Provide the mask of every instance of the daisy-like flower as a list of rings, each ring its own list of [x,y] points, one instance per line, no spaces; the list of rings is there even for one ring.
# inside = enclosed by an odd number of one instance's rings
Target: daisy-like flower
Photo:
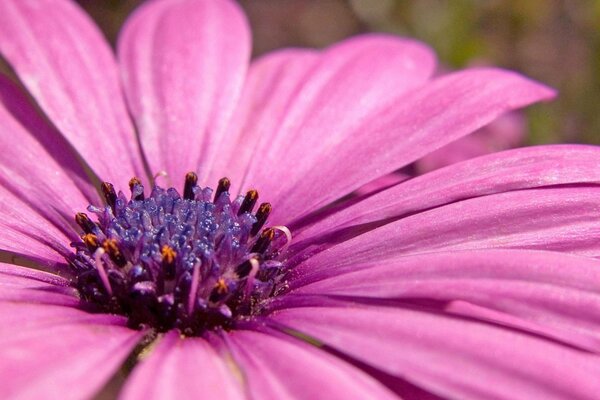
[[[599,151],[596,147],[562,146],[519,149],[462,162],[407,181],[369,196],[351,197],[347,194],[487,124],[504,112],[553,96],[552,91],[515,73],[494,69],[472,69],[430,79],[436,63],[430,50],[419,42],[381,35],[358,36],[321,51],[294,49],[279,51],[249,63],[250,39],[245,17],[234,3],[223,0],[161,0],[145,2],[124,25],[115,57],[89,18],[70,2],[55,0],[3,0],[0,4],[0,50],[35,102],[5,77],[0,82],[0,216],[0,370],[2,398],[88,398],[117,392],[121,398],[293,399],[496,398],[593,398],[599,393],[600,271],[598,256]]]

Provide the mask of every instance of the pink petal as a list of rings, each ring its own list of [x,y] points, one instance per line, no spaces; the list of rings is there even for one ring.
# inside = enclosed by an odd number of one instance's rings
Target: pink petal
[[[200,338],[182,338],[176,331],[171,331],[164,336],[146,359],[137,365],[125,384],[120,399],[146,399],[195,398],[199,397],[209,399],[245,399],[238,378],[226,363],[204,339]]]
[[[221,149],[223,156],[215,160],[208,183],[212,185],[223,176],[229,177],[234,185],[241,190],[244,186],[246,175],[252,167],[260,167],[262,161],[260,155],[270,150],[271,144],[279,134],[279,128],[296,96],[319,57],[317,51],[305,49],[285,49],[271,53],[256,60],[251,63],[244,86],[242,97],[234,115],[231,135],[226,146]]]
[[[69,244],[75,237],[75,230],[71,235],[67,236],[54,225],[32,208],[25,204],[21,200],[0,185],[0,202],[3,207],[0,222],[0,230],[2,234],[0,238],[0,249],[31,260],[52,269],[66,262],[64,256],[70,253]]]
[[[234,331],[226,335],[226,340],[233,352],[234,357],[244,374],[250,398],[270,400],[307,399],[395,399],[399,398],[374,379],[351,365],[323,351],[295,339],[250,331]]]
[[[56,275],[43,272],[29,268],[21,267],[9,264],[0,263],[0,301],[21,302],[52,304],[76,307],[79,303],[79,299],[76,294],[75,290],[69,287],[69,281]]]
[[[51,398],[72,399],[91,398],[110,378],[117,370],[142,337],[143,333],[123,327],[115,317],[89,314],[69,307],[46,305],[35,305],[0,301],[0,371],[3,381],[0,390],[0,398]]]
[[[127,188],[128,179],[135,175],[143,178],[144,172],[135,137],[120,90],[115,60],[107,43],[98,29],[80,9],[68,1],[38,0],[0,1],[0,52],[6,58],[43,110],[85,160],[102,179],[111,181],[119,187]]]
[[[489,318],[481,314],[483,307],[517,317],[519,320],[508,320],[503,322],[515,326],[600,351],[600,260],[552,252],[521,250],[477,250],[469,251],[403,256],[391,260],[352,266],[344,273],[339,271],[327,278],[295,290],[293,294],[347,296],[365,298],[418,299],[444,302],[450,306],[450,302],[455,302],[451,308],[453,312]],[[467,302],[482,308],[466,309],[456,302]],[[501,315],[492,313],[491,320],[495,320]]]
[[[305,154],[316,154],[320,156],[317,163],[315,157],[301,158],[288,156],[294,163],[292,175],[288,175],[288,168],[278,168],[284,175],[273,175],[273,183],[286,182],[276,196],[280,200],[274,210],[273,220],[285,223],[341,197],[380,176],[393,171],[414,161],[428,153],[485,125],[503,113],[553,96],[553,91],[512,72],[490,69],[472,69],[444,76],[397,99],[396,103],[362,120],[361,124],[344,133],[346,140],[335,142],[335,149],[322,153],[311,147],[301,147]]]
[[[388,259],[402,255],[443,251],[494,248],[511,248],[551,250],[594,256],[600,254],[600,229],[597,225],[599,186],[583,186],[575,188],[532,189],[498,194],[461,201],[410,216],[383,226],[329,248],[302,263],[293,272],[307,282],[328,269],[334,273],[341,268]]]
[[[183,180],[185,173],[199,169],[202,185],[215,159],[220,156],[218,151],[241,91],[250,55],[250,34],[244,15],[233,1],[220,0],[204,1],[182,0],[177,1],[152,1],[140,7],[125,24],[119,40],[118,53],[127,98],[139,131],[143,147],[149,161],[151,172],[167,171],[174,185]]]
[[[493,154],[453,165],[413,179],[381,192],[334,215],[297,234],[295,241],[297,247],[305,246],[318,237],[346,227],[410,215],[425,210],[470,198],[522,189],[565,184],[600,182],[600,168],[597,161],[600,157],[600,149],[596,146],[570,145],[555,145],[523,148]]]
[[[250,167],[244,185],[255,185],[268,201],[279,203],[282,182],[291,184],[296,178],[300,179],[307,168],[314,166],[342,142],[348,140],[353,131],[391,104],[395,103],[409,90],[421,85],[429,79],[435,67],[435,60],[431,50],[418,42],[382,35],[363,35],[342,42],[324,51],[309,73],[292,76],[283,74],[264,81],[266,85],[279,79],[292,80],[285,85],[298,88],[290,102],[286,97],[281,98],[286,111],[283,119],[277,119],[276,134],[270,134],[271,139],[265,149],[255,155],[257,159]],[[300,87],[293,79],[302,79]],[[255,118],[262,118],[260,108]]]
[[[478,322],[406,309],[395,309],[383,307],[358,307],[350,305],[344,307],[306,307],[279,311],[273,318],[277,322],[323,342],[350,356],[393,375],[401,377],[444,398],[553,399],[593,399],[600,388],[600,381],[596,378],[600,372],[600,360],[598,356],[529,335]]]
[[[68,143],[55,128],[50,125],[36,110],[23,91],[7,77],[0,74],[0,118],[3,129],[1,133],[5,138],[1,138],[4,151],[18,152],[25,155],[17,160],[6,160],[10,157],[1,158],[3,162],[7,163],[7,167],[14,164],[19,168],[28,170],[27,178],[32,181],[40,179],[40,184],[60,184],[59,190],[77,199],[81,196],[70,187],[61,187],[65,185],[76,186],[85,196],[86,200],[93,201],[98,200],[98,195],[76,155]],[[38,163],[24,163],[24,161],[35,159]],[[63,182],[57,181],[57,177],[63,179]],[[43,164],[45,168],[37,167]]]
[[[41,216],[51,222],[66,235],[73,234],[74,216],[76,212],[85,210],[90,201],[98,199],[97,193],[87,178],[86,174],[74,155],[56,131],[40,118],[22,92],[5,77],[0,76],[0,147],[4,153],[0,160],[0,185],[16,197],[19,203],[25,203]]]

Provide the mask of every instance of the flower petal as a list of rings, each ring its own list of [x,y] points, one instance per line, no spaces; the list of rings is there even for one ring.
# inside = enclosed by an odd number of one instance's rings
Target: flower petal
[[[102,179],[111,181],[124,189],[133,174],[143,178],[144,172],[133,128],[130,122],[120,89],[116,64],[107,42],[85,13],[69,1],[38,0],[0,1],[0,51],[12,66],[21,80],[47,115],[92,168]]]
[[[218,154],[219,145],[225,138],[225,133],[241,91],[250,55],[250,34],[244,15],[235,3],[225,0],[199,1],[190,0],[168,1],[150,1],[138,9],[126,23],[119,39],[118,52],[127,99],[138,128],[143,147],[148,159],[152,174],[165,170],[174,182],[182,180],[186,172],[198,169],[202,183]]]
[[[74,214],[86,208],[90,201],[98,201],[97,193],[87,178],[86,174],[70,149],[57,132],[46,123],[35,111],[22,92],[5,77],[0,75],[0,146],[3,150],[3,156],[0,160],[0,185],[57,227],[65,234],[73,234]]]
[[[6,251],[36,262],[46,267],[59,268],[59,264],[65,264],[64,256],[71,252],[68,245],[75,236],[67,236],[59,229],[14,195],[0,185],[0,202],[3,206],[0,222],[0,229],[2,233],[0,237],[0,251]]]
[[[597,200],[600,195],[600,187],[594,186],[535,189],[503,193],[461,201],[416,214],[380,227],[329,248],[306,260],[295,269],[294,273],[306,283],[314,279],[322,279],[325,270],[335,273],[341,269],[368,262],[375,262],[403,255],[454,250],[497,248],[510,248],[550,250],[595,256],[600,254],[600,229],[597,223],[599,213]]]
[[[396,103],[365,118],[344,135],[345,140],[336,142],[335,146],[322,153],[310,148],[303,148],[304,153],[321,155],[316,163],[316,156],[301,158],[288,155],[290,160],[294,160],[293,173],[288,175],[289,168],[277,168],[283,175],[273,174],[272,183],[287,182],[277,193],[278,205],[274,210],[273,221],[289,224],[291,219],[324,206],[378,177],[391,172],[412,162],[446,144],[470,133],[490,122],[503,113],[554,96],[552,90],[512,72],[492,69],[473,69],[443,76],[402,96]],[[331,151],[335,151],[336,157],[331,157]]]
[[[189,338],[181,338],[177,332],[171,331],[165,335],[147,358],[136,366],[124,387],[120,399],[156,399],[179,398],[192,398],[200,396],[209,399],[244,399],[240,384],[228,367],[225,362],[205,340],[199,337]]]
[[[433,208],[470,198],[511,191],[546,186],[600,182],[600,166],[597,161],[600,157],[600,147],[580,145],[549,145],[521,148],[492,154],[469,160],[420,176],[381,192],[317,223],[295,234],[295,248],[305,247],[314,239],[348,227],[368,224],[409,215]]]
[[[290,87],[297,87],[297,91],[288,103],[284,97],[286,113],[283,119],[276,119],[276,124],[270,128],[277,131],[264,149],[255,156],[261,161],[251,164],[244,185],[253,185],[271,201],[279,204],[281,182],[292,184],[294,180],[301,178],[307,168],[316,166],[322,157],[326,157],[342,142],[350,139],[352,132],[382,110],[399,100],[407,91],[421,85],[429,79],[435,67],[435,59],[431,50],[421,43],[392,36],[371,34],[354,37],[335,45],[324,51],[308,74],[283,74],[264,81],[265,85],[280,79],[292,80],[284,84]],[[263,118],[260,113],[270,111],[258,109],[256,118],[269,120],[267,113]],[[267,89],[257,90],[258,95]]]
[[[0,301],[0,374],[3,378],[3,383],[0,387],[0,398],[51,398],[72,399],[91,398],[109,379],[118,369],[142,337],[144,333],[123,327],[123,320],[112,316],[94,315],[69,307],[8,302]]]
[[[0,263],[0,301],[23,302],[61,305],[74,307],[79,304],[79,300],[76,295],[76,291],[69,287],[69,281],[56,275],[9,264]]]
[[[280,400],[295,399],[398,399],[398,397],[365,373],[345,362],[325,352],[290,337],[285,338],[263,333],[242,330],[229,333],[226,338],[235,358],[244,373],[251,398]]]
[[[371,264],[355,265],[346,273],[338,272],[333,276],[297,289],[292,293],[310,295],[349,296],[359,298],[394,299],[413,299],[442,302],[445,310],[472,316],[472,311],[484,311],[480,307],[518,317],[518,320],[503,321],[507,324],[595,350],[600,350],[600,260],[553,252],[521,250],[478,250],[405,256]],[[479,307],[475,309],[466,309],[456,302],[468,302]],[[496,320],[500,315],[496,313],[489,316]],[[478,312],[475,316],[484,317]]]
[[[529,335],[473,321],[406,309],[394,309],[382,307],[360,307],[349,305],[343,307],[305,307],[278,311],[272,318],[277,322],[323,342],[350,356],[446,398],[549,399],[593,399],[600,388],[600,381],[596,378],[600,372],[600,360],[598,356]]]
[[[319,58],[318,52],[314,50],[302,49],[284,49],[266,55],[251,63],[244,86],[242,97],[234,115],[231,135],[226,144],[220,151],[223,157],[216,159],[207,184],[212,184],[224,176],[228,177],[235,186],[240,190],[244,187],[245,177],[251,167],[259,167],[262,162],[260,155],[268,151],[272,143],[279,134],[279,128],[288,111],[288,106],[292,104],[306,77]]]

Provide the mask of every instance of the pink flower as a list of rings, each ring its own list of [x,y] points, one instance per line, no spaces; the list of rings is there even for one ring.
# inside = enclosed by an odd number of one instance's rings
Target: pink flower
[[[383,35],[358,36],[321,51],[283,50],[249,63],[250,37],[245,19],[233,1],[162,0],[145,3],[127,22],[120,37],[116,59],[90,20],[70,2],[54,0],[7,0],[0,2],[0,50],[47,118],[42,117],[20,89],[4,78],[0,82],[0,180],[2,261],[0,265],[0,397],[5,398],[86,398],[118,388],[121,399],[199,397],[215,399],[448,398],[593,398],[599,390],[600,272],[598,253],[599,148],[582,146],[558,146],[521,149],[473,159],[420,176],[360,201],[342,199],[358,188],[480,128],[504,112],[552,97],[552,91],[515,73],[494,69],[467,70],[431,80],[435,64],[431,50],[416,42]],[[253,187],[268,203],[258,207]],[[101,196],[92,183],[103,181]],[[160,184],[150,191],[152,174]]]

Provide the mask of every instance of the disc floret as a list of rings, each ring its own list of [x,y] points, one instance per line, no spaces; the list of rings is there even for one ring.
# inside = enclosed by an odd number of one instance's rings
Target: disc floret
[[[107,205],[103,207],[89,206],[88,211],[95,214],[97,221],[93,221],[86,213],[78,213],[75,218],[82,231],[81,240],[72,244],[76,251],[68,260],[74,271],[74,283],[85,303],[101,310],[126,315],[132,327],[150,326],[160,331],[176,328],[187,335],[195,335],[219,327],[228,328],[235,321],[259,313],[263,303],[283,286],[283,265],[279,258],[282,247],[291,239],[286,227],[264,227],[272,208],[269,203],[262,203],[254,213],[259,193],[254,189],[232,200],[229,193],[230,183],[227,178],[221,179],[215,191],[197,186],[197,174],[187,173],[182,195],[174,188],[164,189],[156,185],[146,197],[141,181],[134,177],[130,182],[131,195],[129,199],[121,192],[117,194],[111,183],[103,183],[101,188]]]

